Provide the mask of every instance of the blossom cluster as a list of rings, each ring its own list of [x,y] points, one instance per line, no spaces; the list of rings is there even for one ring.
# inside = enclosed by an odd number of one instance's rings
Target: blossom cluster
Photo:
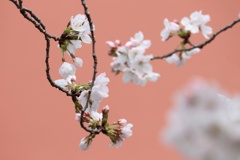
[[[162,30],[160,34],[162,38],[162,41],[165,41],[174,36],[177,36],[183,39],[183,42],[181,43],[182,49],[185,49],[185,45],[190,42],[189,39],[191,35],[191,34],[195,34],[200,32],[201,31],[203,35],[206,39],[209,39],[208,35],[212,34],[212,28],[206,25],[206,23],[210,21],[210,16],[208,15],[204,15],[203,16],[202,11],[194,11],[190,16],[190,18],[186,17],[182,18],[181,22],[180,23],[176,21],[171,22],[167,19],[168,18],[164,19],[164,24],[165,28]],[[192,54],[194,54],[200,52],[200,48],[196,48],[189,51],[184,51],[177,53],[171,55],[170,57],[166,58],[167,62],[173,64],[171,63],[175,63],[178,67],[184,64],[186,60],[190,58]]]
[[[75,57],[76,48],[77,49],[82,47],[81,42],[84,42],[88,44],[92,42],[90,35],[90,27],[85,15],[79,14],[71,18],[69,25],[62,35],[59,44],[63,54],[62,60],[63,62],[59,69],[59,73],[63,79],[59,79],[54,81],[55,84],[64,89],[67,89],[69,93],[76,95],[75,106],[75,119],[81,123],[81,121],[86,124],[87,129],[91,131],[90,135],[81,139],[79,147],[83,150],[87,150],[90,146],[94,137],[101,132],[108,136],[110,138],[111,142],[110,146],[114,146],[117,147],[121,145],[122,141],[131,136],[132,134],[132,124],[127,124],[127,121],[125,119],[121,119],[116,123],[108,123],[109,106],[105,106],[99,114],[98,109],[103,98],[107,98],[109,90],[107,86],[110,80],[107,78],[105,73],[102,73],[97,76],[92,87],[91,86],[92,82],[81,84],[76,83],[76,69],[75,65],[82,68],[82,59]],[[67,52],[72,59],[74,63],[73,64],[66,62],[65,63],[64,52]],[[90,95],[90,88],[92,93]]]
[[[79,97],[77,97],[81,102],[82,109],[85,110],[83,117],[83,122],[87,123],[88,128],[92,130],[94,132],[89,135],[89,136],[82,138],[80,144],[80,148],[83,150],[87,150],[91,144],[92,143],[92,139],[95,137],[95,130],[97,132],[100,130],[104,132],[111,140],[111,142],[110,146],[114,146],[117,147],[121,145],[123,140],[124,140],[132,135],[132,129],[131,131],[132,124],[127,124],[127,122],[125,119],[121,119],[116,123],[107,123],[109,110],[109,106],[105,106],[102,110],[102,113],[98,113],[99,104],[102,99],[108,97],[108,93],[109,89],[108,89],[107,85],[109,81],[109,78],[107,78],[105,73],[101,73],[103,74],[98,75],[95,81],[88,104],[87,103],[89,94],[89,90],[86,90],[82,91]],[[81,114],[78,111],[76,114],[76,121],[80,121]]]
[[[81,48],[82,46],[81,42],[86,42],[84,43],[90,44],[92,40],[91,41],[90,32],[90,28],[88,20],[87,20],[85,15],[79,14],[74,17],[72,16],[69,24],[61,36],[59,43],[59,47],[61,48],[62,54],[62,60],[63,62],[59,69],[59,73],[63,79],[56,80],[55,83],[62,88],[63,88],[67,87],[71,93],[71,89],[75,88],[75,84],[76,78],[75,73],[76,75],[76,67],[74,66],[81,67],[82,67],[84,61],[80,58],[75,56],[76,49]],[[64,53],[67,52],[70,57],[71,57],[73,62],[75,66],[71,63],[65,62]]]
[[[144,40],[144,37],[142,32],[138,32],[129,40],[125,45],[121,45],[120,41],[116,40],[115,42],[109,41],[106,42],[109,47],[111,48],[109,54],[111,56],[113,56],[113,62],[111,63],[112,71],[116,73],[117,74],[121,72],[123,72],[124,73],[123,78],[123,82],[127,83],[128,82],[132,82],[138,85],[144,86],[147,82],[148,81],[156,81],[160,75],[157,73],[153,72],[152,66],[150,62],[153,57],[153,55],[144,55],[146,49],[148,49],[151,45],[151,41],[149,40]]]
[[[177,94],[175,100],[175,105],[169,117],[169,124],[164,133],[164,140],[174,146],[186,155],[195,160],[227,160],[232,159],[236,160],[240,158],[240,119],[240,97],[229,98],[222,94],[220,90],[202,80],[193,81],[193,82]]]

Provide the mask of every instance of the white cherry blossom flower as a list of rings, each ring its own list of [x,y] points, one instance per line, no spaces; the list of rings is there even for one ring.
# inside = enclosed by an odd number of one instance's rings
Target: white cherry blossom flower
[[[123,78],[122,79],[124,83],[131,82],[132,82],[138,85],[144,86],[147,82],[148,81],[155,81],[159,76],[160,75],[153,72],[152,71],[152,65],[150,64],[150,60],[154,57],[151,55],[144,55],[146,49],[150,47],[151,43],[150,41],[146,40],[143,39],[143,32],[139,32],[135,34],[133,38],[123,46],[117,46],[116,48],[116,45],[120,45],[120,41],[118,44],[114,44],[113,42],[109,41],[107,42],[110,47],[113,48],[115,47],[116,51],[114,49],[114,56],[112,64],[111,62],[112,71],[116,73],[117,74],[120,72],[124,72]]]
[[[128,55],[129,61],[133,61],[134,60],[136,56],[141,55],[143,55],[145,53],[145,49],[142,47],[135,47],[128,50]]]
[[[97,110],[99,106],[99,102],[104,98],[108,97],[108,92],[109,90],[107,86],[108,82],[110,81],[109,78],[106,77],[106,73],[102,73],[96,77],[94,84],[91,95],[90,100],[91,106],[89,103],[88,106],[87,110],[88,112],[92,111],[96,111]],[[87,102],[88,92],[89,91],[83,90],[79,97],[77,97],[80,101],[81,99],[81,104],[85,107]]]
[[[66,79],[67,77],[71,75],[75,75],[76,71],[76,67],[73,65],[67,62],[63,62],[59,69],[59,73],[61,76],[61,77]]]
[[[139,84],[139,81],[141,81],[140,77],[141,78],[139,74],[135,71],[129,68],[127,68],[122,71],[124,72],[123,79],[124,84],[125,83],[132,82],[136,84]]]
[[[208,26],[204,25],[211,20],[209,15],[204,15],[203,16],[202,11],[197,12],[196,10],[195,12],[193,12],[190,16],[190,20],[188,17],[184,17],[181,21],[181,23],[184,27],[185,25],[185,30],[187,30],[194,34],[199,32],[199,28],[201,30],[203,35],[204,35],[205,38],[208,38],[207,34],[212,34],[212,28]]]
[[[104,98],[108,97],[108,93],[109,89],[108,89],[107,85],[109,82],[110,81],[109,78],[106,77],[106,73],[101,73],[101,74],[97,76],[92,89],[93,100],[100,101]]]
[[[180,54],[181,57],[180,57],[176,54],[171,55],[171,56],[166,58],[166,61],[171,64],[174,63],[177,65],[175,66],[180,66],[184,65],[186,60],[189,59],[190,59],[191,55],[195,54],[201,51],[200,50],[199,48],[195,48],[189,51],[185,51]]]
[[[139,31],[139,32],[134,35],[134,37],[130,38],[130,41],[126,43],[126,45],[124,46],[131,47],[141,47],[145,49],[149,48],[151,45],[151,41],[149,40],[144,40],[144,36],[142,32]]]
[[[148,55],[146,56],[139,54],[131,61],[133,61],[132,64],[132,69],[133,67],[136,71],[137,72],[141,74],[151,72],[152,70],[152,65],[149,63],[150,61],[153,57],[153,55]]]
[[[70,40],[67,46],[67,52],[70,56],[70,54],[75,54],[76,50],[77,49],[82,47],[81,42],[80,40]]]
[[[121,146],[122,143],[125,139],[130,137],[131,135],[132,137],[132,132],[131,128],[134,126],[132,124],[128,124],[123,127],[119,129],[118,129],[117,133],[118,131],[117,135],[118,134],[116,138],[116,141],[114,142],[112,141],[109,146],[112,147],[116,147],[117,149],[120,145]]]
[[[90,32],[90,28],[88,20],[87,20],[85,15],[78,14],[78,15],[74,16],[76,17],[71,17],[71,28],[76,31],[79,32],[78,37],[79,38],[84,42],[88,44],[92,42],[90,35],[89,37]]]
[[[169,22],[167,18],[164,19],[164,24],[165,28],[162,30],[160,34],[162,38],[162,41],[166,41],[171,35],[172,34],[173,34],[179,31],[180,28],[178,24],[174,22]]]
[[[90,44],[92,41],[91,37],[89,36],[91,32],[90,31],[89,21],[88,23],[87,19],[83,25],[83,31],[79,32],[79,33],[78,37],[82,39],[81,40],[85,43]]]
[[[73,82],[77,81],[76,80],[76,76],[74,75],[70,75],[65,79],[59,79],[54,81],[55,84],[62,88],[65,88],[66,87]]]
[[[89,113],[92,111],[97,111],[97,110],[99,106],[99,101],[96,101],[92,100],[92,93],[91,96],[90,101],[87,106],[86,112],[90,112]],[[85,109],[87,101],[88,96],[88,92],[90,91],[87,90],[83,90],[85,91],[82,91],[79,97],[76,97],[81,101],[81,105],[83,106],[83,109]]]
[[[72,15],[71,20],[71,28],[76,31],[80,32],[84,31],[84,28],[82,27],[84,22],[86,21],[86,19],[85,15],[79,14],[74,17]]]

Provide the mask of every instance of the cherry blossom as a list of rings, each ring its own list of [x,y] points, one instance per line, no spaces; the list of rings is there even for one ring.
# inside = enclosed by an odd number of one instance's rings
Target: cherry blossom
[[[76,71],[76,67],[73,65],[67,62],[63,62],[59,69],[59,73],[61,76],[61,77],[66,79],[67,77],[71,75],[75,75]]]
[[[186,60],[190,59],[191,55],[195,54],[201,51],[200,50],[199,48],[198,48],[194,48],[196,49],[192,49],[192,50],[180,53],[180,55],[177,55],[176,53],[167,58],[166,59],[167,62],[171,64],[174,63],[177,65],[175,66],[180,66],[184,65]]]
[[[144,40],[144,36],[142,32],[140,31],[133,36],[135,37],[131,37],[130,40],[131,41],[128,41],[125,45],[125,46],[130,48],[131,47],[142,47],[144,50],[150,47],[151,45],[151,41],[149,40]]]
[[[197,80],[192,82],[181,91],[178,92],[175,98],[175,105],[169,117],[169,124],[164,133],[164,138],[167,143],[173,145],[186,155],[190,157],[190,159],[197,160],[209,159],[214,160],[221,160],[238,159],[240,156],[239,150],[240,136],[240,97],[234,98],[230,98],[224,95],[223,92],[214,86],[202,80]]]
[[[80,40],[70,40],[67,46],[67,52],[70,56],[70,54],[75,54],[76,50],[77,49],[82,47],[81,42]]]
[[[112,70],[117,74],[121,72],[123,72],[124,73],[123,78],[123,82],[127,83],[128,82],[132,82],[138,85],[144,86],[147,82],[148,81],[156,81],[159,76],[161,76],[157,73],[152,72],[152,66],[149,61],[153,58],[153,55],[144,55],[146,49],[150,47],[152,41],[148,40],[143,40],[144,37],[142,32],[138,32],[131,38],[129,42],[128,42],[123,46],[119,46],[119,42],[116,46],[113,42],[109,41],[107,43],[111,48],[110,52],[113,57],[113,61],[111,64]]]
[[[87,111],[89,112],[92,111],[96,111],[98,109],[100,101],[104,98],[108,97],[108,93],[109,89],[108,89],[107,85],[109,81],[109,78],[107,78],[105,73],[101,73],[101,74],[97,76],[93,87],[92,90],[92,91],[89,104],[88,105]],[[88,94],[88,90],[84,90],[80,95],[78,98],[81,102],[81,103],[84,108],[87,102]]]
[[[180,30],[180,28],[178,24],[174,22],[169,22],[167,18],[164,19],[164,24],[165,28],[162,30],[160,34],[162,38],[162,41],[166,41],[169,37],[176,33]]]
[[[126,124],[126,122],[123,123],[119,125],[118,123],[113,124],[109,126],[109,132],[110,136],[112,133],[112,137],[111,135],[110,137],[112,141],[109,146],[111,147],[115,147],[118,148],[126,138],[130,138],[128,137],[132,136],[132,132],[131,127],[132,129],[133,125],[129,123],[130,124]]]
[[[209,38],[208,35],[211,34],[212,34],[212,28],[208,26],[204,25],[211,20],[209,15],[204,15],[203,16],[202,11],[196,11],[194,12],[190,15],[190,20],[188,17],[184,17],[181,21],[181,23],[184,27],[185,25],[185,30],[187,30],[194,34],[199,32],[199,28],[201,30],[204,37],[208,39]]]
[[[78,32],[78,38],[82,39],[80,40],[88,44],[92,42],[90,35],[89,37],[90,32],[90,28],[88,20],[87,20],[85,15],[84,15],[79,14],[74,17],[72,15],[71,20],[71,26],[73,30]]]

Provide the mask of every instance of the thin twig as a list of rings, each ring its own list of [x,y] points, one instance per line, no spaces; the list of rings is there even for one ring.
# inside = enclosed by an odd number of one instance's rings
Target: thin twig
[[[13,2],[20,11],[20,12],[24,17],[25,18],[34,24],[35,27],[42,33],[49,38],[56,40],[54,41],[59,41],[60,39],[59,37],[53,36],[46,32],[45,27],[38,17],[30,10],[26,8],[25,9],[22,5],[23,1],[22,0],[18,0],[19,3],[18,4],[16,0],[11,0],[9,1]]]
[[[213,36],[204,42],[200,44],[196,45],[189,44],[193,47],[189,48],[181,49],[177,49],[170,53],[166,54],[162,56],[157,56],[152,58],[152,60],[158,59],[162,59],[172,56],[173,54],[178,52],[189,51],[195,48],[199,48],[201,49],[205,47],[205,46],[211,42],[221,33],[231,28],[236,24],[240,22],[240,19],[239,18],[235,20],[230,24],[224,27],[212,35]]]
[[[90,88],[88,94],[89,92],[87,99],[87,103],[86,101],[85,107],[81,112],[80,124],[82,128],[88,132],[92,133],[93,131],[84,126],[83,121],[83,117],[85,112],[87,108],[89,103],[92,90],[93,85],[94,87],[95,78],[96,80],[97,66],[97,58],[95,50],[95,44],[96,42],[94,34],[94,29],[92,20],[89,12],[85,0],[81,0],[82,4],[82,5],[84,9],[85,14],[89,22],[91,34],[92,44],[92,55],[94,63],[93,68],[94,69],[92,79]]]
[[[49,60],[50,42],[50,38],[55,39],[53,40],[58,41],[59,39],[58,37],[52,36],[46,32],[46,29],[44,25],[41,21],[31,10],[27,9],[22,6],[23,1],[22,0],[18,0],[18,2],[15,0],[9,0],[14,3],[16,7],[20,10],[20,12],[24,17],[25,18],[29,21],[33,23],[38,30],[45,36],[46,46],[46,56],[45,60],[46,66],[46,72],[47,78],[49,82],[51,85],[52,86],[60,90],[65,93],[69,96],[73,96],[66,90],[65,90],[54,83],[52,79],[51,80],[50,71]]]

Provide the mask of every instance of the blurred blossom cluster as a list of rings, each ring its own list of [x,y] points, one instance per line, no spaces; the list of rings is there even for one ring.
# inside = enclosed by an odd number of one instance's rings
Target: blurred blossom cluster
[[[169,144],[177,148],[181,152],[194,160],[239,160],[240,158],[240,97],[229,98],[213,85],[209,84],[202,80],[197,79],[193,81],[187,86],[176,94],[175,101],[175,105],[169,116],[168,122],[169,123],[163,134],[164,140]]]
[[[147,82],[148,81],[156,81],[160,75],[157,73],[153,72],[152,66],[150,62],[153,57],[153,55],[144,55],[146,49],[148,49],[151,45],[151,41],[149,40],[144,40],[144,36],[142,32],[138,32],[129,40],[125,45],[121,45],[120,41],[116,40],[115,42],[109,41],[106,42],[109,47],[111,48],[108,55],[113,56],[113,62],[111,63],[112,71],[118,74],[122,71],[124,73],[123,78],[123,82],[127,83],[128,82],[132,82],[138,85],[144,86]]]

